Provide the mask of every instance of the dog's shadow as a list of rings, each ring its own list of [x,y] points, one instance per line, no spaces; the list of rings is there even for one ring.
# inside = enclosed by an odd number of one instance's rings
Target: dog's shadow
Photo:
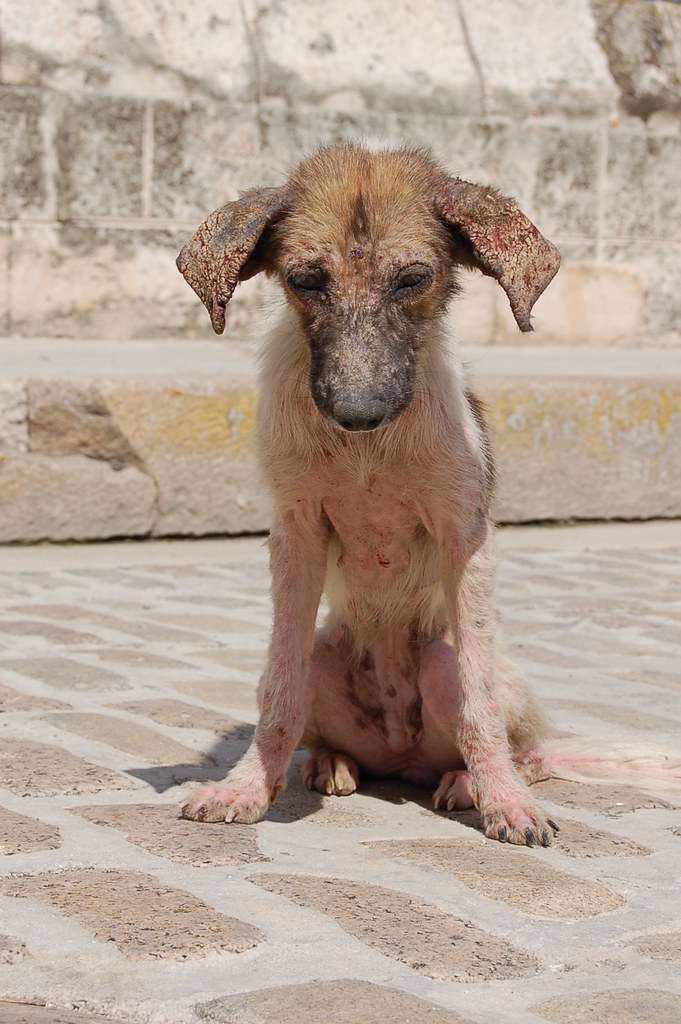
[[[218,740],[202,758],[193,764],[178,764],[126,769],[126,774],[142,781],[160,794],[187,782],[194,782],[198,786],[212,781],[220,782],[250,746],[255,729],[254,725],[239,725]],[[300,747],[294,754],[287,775],[287,786],[270,807],[264,819],[271,822],[290,823],[313,815],[325,806],[325,800],[337,800],[339,811],[352,808],[352,797],[326,797],[315,790],[309,791],[303,783],[302,770],[308,754]],[[396,805],[415,804],[426,813],[456,821],[483,832],[481,816],[476,809],[450,812],[434,810],[432,802],[432,790],[418,787],[399,779],[362,776],[358,790],[363,796]]]

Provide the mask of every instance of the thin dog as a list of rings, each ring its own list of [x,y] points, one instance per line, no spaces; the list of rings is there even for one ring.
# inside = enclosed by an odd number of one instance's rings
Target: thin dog
[[[225,308],[237,283],[263,271],[279,280],[287,299],[286,314],[269,339],[262,365],[258,441],[261,461],[277,510],[270,541],[274,620],[267,667],[259,690],[261,714],[252,745],[222,783],[197,790],[183,807],[183,816],[202,821],[255,822],[283,787],[292,753],[301,740],[310,750],[304,781],[324,794],[353,793],[360,775],[394,776],[433,788],[436,808],[478,807],[487,837],[518,844],[549,846],[556,828],[536,803],[528,785],[553,774],[541,744],[545,721],[534,696],[495,642],[494,535],[489,511],[495,475],[481,407],[448,352],[442,319],[461,267],[476,268],[502,285],[520,330],[529,332],[531,307],[559,269],[560,255],[512,201],[493,189],[449,176],[422,150],[350,144],[325,148],[302,163],[283,187],[254,189],[210,215],[178,257],[179,269],[208,309],[216,334],[225,330]],[[323,628],[315,634],[316,613],[325,589],[331,611]]]

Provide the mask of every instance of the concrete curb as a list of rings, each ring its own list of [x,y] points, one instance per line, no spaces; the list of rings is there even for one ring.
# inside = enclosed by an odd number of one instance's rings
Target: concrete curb
[[[89,540],[124,537],[253,533],[268,529],[270,518],[269,502],[254,459],[253,438],[257,400],[255,347],[245,342],[113,342],[10,339],[0,343],[3,370],[0,385],[0,542]],[[681,352],[674,350],[607,350],[504,346],[463,350],[473,384],[487,405],[500,478],[494,514],[504,522],[577,519],[640,519],[681,516]]]

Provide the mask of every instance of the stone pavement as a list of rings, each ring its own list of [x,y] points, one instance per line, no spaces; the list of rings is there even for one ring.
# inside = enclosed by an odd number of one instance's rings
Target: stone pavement
[[[3,707],[0,753],[0,839],[5,855],[0,891],[0,1024],[72,1024],[114,1020],[135,1024],[351,1024],[506,1024],[677,1024],[681,1017],[681,798],[676,793],[553,781],[537,787],[562,832],[549,850],[504,847],[481,837],[474,813],[434,813],[427,793],[398,782],[368,782],[351,798],[323,797],[301,788],[298,753],[289,784],[264,821],[254,826],[199,825],[180,820],[177,807],[197,780],[221,777],[249,740],[256,717],[254,693],[265,650],[270,617],[265,548],[258,539],[3,548],[0,587],[0,697]],[[666,523],[501,530],[500,608],[510,647],[529,673],[559,732],[636,744],[641,738],[678,752],[681,738],[681,523]]]

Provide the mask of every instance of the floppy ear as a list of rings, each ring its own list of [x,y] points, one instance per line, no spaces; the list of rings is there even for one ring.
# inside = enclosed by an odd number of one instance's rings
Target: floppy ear
[[[254,252],[265,231],[287,213],[289,198],[288,192],[284,187],[253,189],[243,194],[238,200],[229,203],[213,212],[198,229],[194,236],[182,249],[177,259],[177,267],[208,310],[215,333],[222,334],[225,326],[225,309],[239,280],[246,280],[263,268]]]
[[[560,265],[560,254],[521,211],[513,200],[502,195],[491,187],[473,184],[460,179],[448,178],[441,187],[436,203],[436,209],[441,219],[461,236],[468,258],[465,262],[475,266],[484,274],[495,278],[507,294],[513,314],[521,331],[531,331],[530,315],[533,305],[557,272]]]

